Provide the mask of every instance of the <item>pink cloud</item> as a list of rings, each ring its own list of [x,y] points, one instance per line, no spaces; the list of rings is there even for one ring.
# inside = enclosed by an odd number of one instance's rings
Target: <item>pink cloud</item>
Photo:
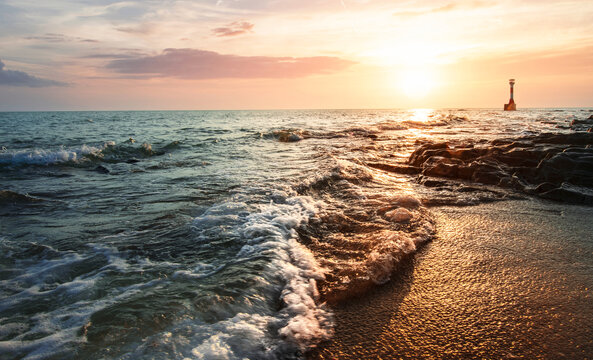
[[[244,56],[220,54],[215,52],[196,49],[165,49],[161,54],[153,56],[140,56],[132,58],[112,60],[107,64],[107,68],[121,74],[137,76],[141,75],[146,78],[159,77],[173,77],[185,79],[249,78],[292,78],[303,77],[316,74],[326,74],[336,72],[354,64],[354,62],[336,57],[323,56],[311,57],[279,57],[257,56]]]

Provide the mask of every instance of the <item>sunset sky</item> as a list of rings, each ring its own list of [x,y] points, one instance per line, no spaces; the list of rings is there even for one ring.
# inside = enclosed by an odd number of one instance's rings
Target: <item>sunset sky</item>
[[[516,78],[516,101],[519,107],[554,107],[593,106],[593,1],[479,0],[465,1],[301,0],[190,0],[149,1],[83,0],[0,0],[0,110],[236,109],[325,108],[501,107],[508,99],[508,78]]]

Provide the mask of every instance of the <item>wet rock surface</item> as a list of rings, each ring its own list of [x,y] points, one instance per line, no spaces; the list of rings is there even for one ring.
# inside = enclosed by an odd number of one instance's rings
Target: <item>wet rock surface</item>
[[[450,179],[512,189],[521,192],[563,202],[593,205],[593,132],[579,132],[568,134],[543,134],[536,136],[528,136],[511,139],[500,139],[487,142],[449,143],[431,143],[423,144],[412,153],[406,165],[383,170],[410,174],[417,173],[419,182],[430,187],[451,186],[450,182],[442,179]],[[472,191],[471,187],[461,185],[462,190]]]
[[[570,125],[570,129],[577,131],[583,131],[592,132],[593,130],[593,115],[592,115],[585,119],[575,119],[571,121]]]

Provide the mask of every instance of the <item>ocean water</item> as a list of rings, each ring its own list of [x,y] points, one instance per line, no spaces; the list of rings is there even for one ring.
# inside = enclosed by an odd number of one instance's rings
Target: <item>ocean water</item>
[[[549,133],[572,134],[571,121],[589,118],[591,109],[533,109],[507,113],[491,109],[463,110],[415,110],[225,111],[51,112],[0,113],[0,359],[138,359],[142,358],[241,359],[300,359],[315,345],[332,337],[334,325],[331,303],[352,296],[360,296],[374,286],[388,282],[399,263],[435,236],[434,215],[426,205],[435,194],[417,184],[413,175],[385,172],[377,164],[403,164],[418,145],[430,141],[484,141]],[[458,206],[528,196],[489,188],[479,192],[448,194],[448,205]]]

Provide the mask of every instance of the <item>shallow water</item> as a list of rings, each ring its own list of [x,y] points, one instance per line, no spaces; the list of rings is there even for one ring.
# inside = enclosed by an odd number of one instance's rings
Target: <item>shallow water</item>
[[[436,140],[493,139],[549,132],[570,133],[570,121],[589,117],[589,109],[537,109],[509,113],[493,110],[405,110],[118,112],[68,112],[0,113],[0,328],[0,355],[7,358],[43,359],[48,358],[301,358],[308,348],[332,336],[334,324],[330,303],[364,293],[389,280],[397,266],[437,233],[434,214],[419,202],[436,194],[415,184],[412,176],[385,172],[370,163],[402,164],[419,143]],[[488,196],[458,192],[454,196],[459,204],[480,203]]]

